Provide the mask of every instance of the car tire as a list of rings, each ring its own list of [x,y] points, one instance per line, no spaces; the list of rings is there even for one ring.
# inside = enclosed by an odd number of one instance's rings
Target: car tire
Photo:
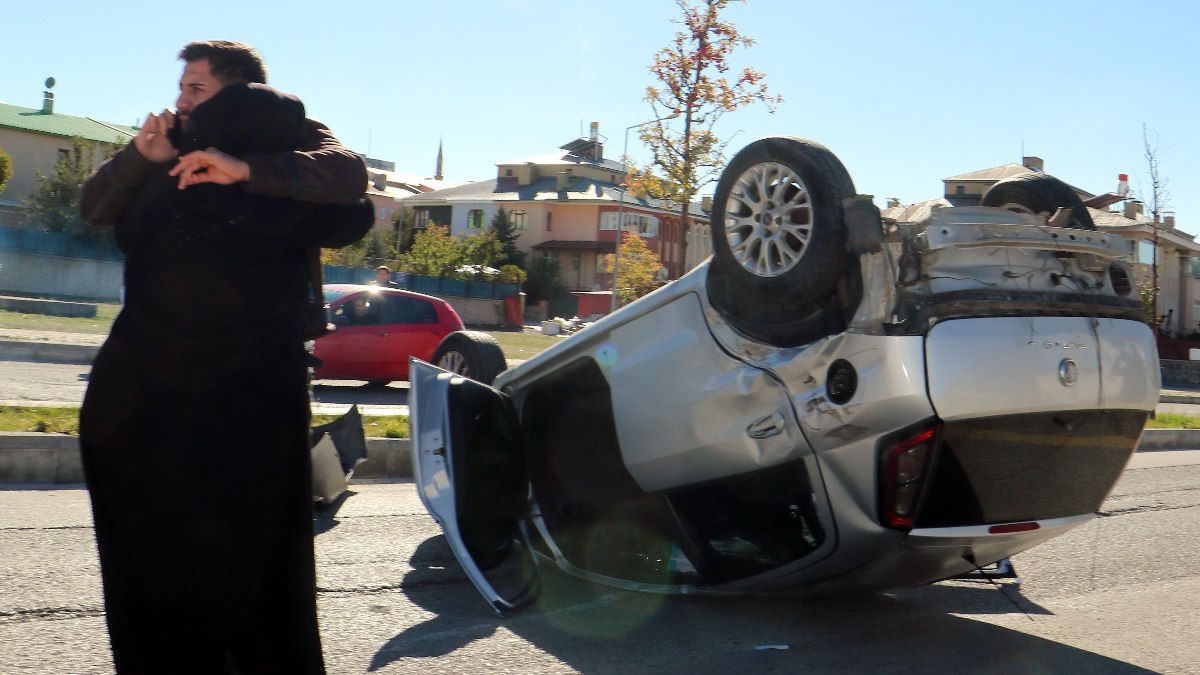
[[[1084,230],[1096,230],[1096,226],[1082,200],[1070,186],[1053,176],[1039,172],[1026,172],[997,182],[986,191],[981,201],[981,206],[996,207],[1029,214],[1052,216],[1060,207],[1071,209],[1071,217],[1063,227]]]
[[[434,353],[432,361],[434,365],[449,371],[488,385],[507,367],[502,350],[496,341],[490,334],[479,331],[457,331],[446,336],[439,344]]]
[[[847,229],[842,200],[855,194],[852,178],[834,154],[819,143],[795,137],[768,137],[751,143],[736,154],[723,171],[716,189],[711,216],[711,232],[714,255],[708,289],[709,300],[729,323],[751,337],[781,346],[796,346],[830,334],[832,324],[827,307],[837,299],[838,286],[857,275],[857,263],[847,248]]]

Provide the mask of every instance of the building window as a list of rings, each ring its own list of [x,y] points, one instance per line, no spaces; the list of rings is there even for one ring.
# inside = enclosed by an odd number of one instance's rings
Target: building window
[[[1135,252],[1135,262],[1146,264],[1152,264],[1154,260],[1154,246],[1153,242],[1142,240],[1138,240]]]
[[[515,211],[510,211],[509,214],[510,225],[512,229],[527,229],[527,212],[523,210],[517,210]]]
[[[572,272],[579,272],[581,267],[582,253],[578,251],[572,253]]]
[[[548,232],[552,231],[552,215],[549,211],[546,214],[545,230]]]
[[[659,233],[659,219],[655,216],[632,213],[627,211],[623,213],[624,231],[637,232],[640,236],[657,237]],[[615,230],[618,214],[617,212],[606,212],[601,215],[600,230]]]
[[[640,235],[650,237],[657,237],[659,233],[659,222],[657,217],[653,216],[639,216],[638,221],[638,231]]]
[[[961,185],[957,185],[956,187],[955,185],[955,194],[958,195],[965,195],[965,186]]]
[[[513,171],[511,168],[505,170],[505,176],[508,177],[512,177],[513,175]]]
[[[417,229],[424,229],[427,227],[429,218],[429,211],[426,209],[415,209],[414,214],[414,227]]]
[[[484,212],[480,209],[473,209],[468,212],[467,223],[468,228],[475,229],[482,229],[484,222]]]

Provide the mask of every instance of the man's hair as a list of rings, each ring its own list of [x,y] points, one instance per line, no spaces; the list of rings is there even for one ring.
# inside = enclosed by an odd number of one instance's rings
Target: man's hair
[[[390,273],[390,270],[388,266],[384,265],[381,265],[377,267],[377,271],[386,271]]]
[[[179,52],[178,59],[189,63],[200,60],[207,60],[211,74],[224,85],[234,82],[259,83],[265,84],[267,80],[267,72],[261,56],[253,47],[243,43],[221,40],[190,42]]]

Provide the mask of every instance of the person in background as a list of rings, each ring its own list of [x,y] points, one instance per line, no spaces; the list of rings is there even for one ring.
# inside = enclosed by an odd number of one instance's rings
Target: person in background
[[[385,265],[380,265],[376,271],[376,278],[375,285],[387,288],[398,288],[399,286],[396,282],[392,280],[390,268]]]
[[[372,217],[362,159],[342,146],[324,125],[307,118],[300,99],[264,86],[267,74],[257,51],[239,42],[213,41],[189,43],[178,56],[185,63],[176,110],[149,116],[132,143],[99,168],[84,185],[79,212],[92,227],[112,227],[126,258],[125,303],[94,363],[80,416],[80,445],[92,506],[113,660],[118,673],[324,673],[317,619],[308,428],[310,421],[303,342],[312,250],[351,244],[370,228]]]

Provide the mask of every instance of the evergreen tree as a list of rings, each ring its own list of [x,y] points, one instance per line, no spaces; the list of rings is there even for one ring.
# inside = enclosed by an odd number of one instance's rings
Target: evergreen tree
[[[497,240],[501,243],[503,256],[494,266],[499,267],[505,265],[514,265],[518,267],[523,267],[526,254],[518,248],[516,244],[519,234],[513,231],[507,211],[501,206],[490,221]]]

